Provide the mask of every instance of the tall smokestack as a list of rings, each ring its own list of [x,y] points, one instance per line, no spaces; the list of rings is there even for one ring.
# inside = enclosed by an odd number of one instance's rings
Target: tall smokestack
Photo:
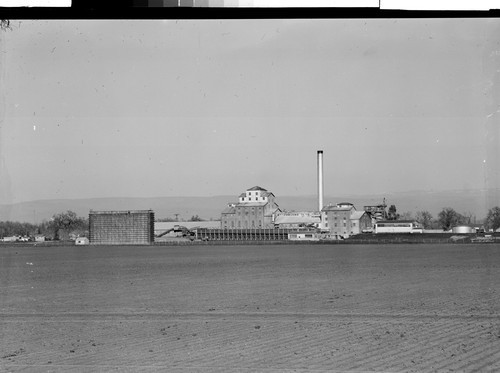
[[[317,154],[317,159],[318,181],[318,211],[322,212],[321,211],[323,207],[323,151],[318,149]]]

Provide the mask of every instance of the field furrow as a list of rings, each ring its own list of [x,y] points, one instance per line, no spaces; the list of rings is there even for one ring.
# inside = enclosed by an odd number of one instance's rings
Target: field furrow
[[[119,247],[89,247],[1,248],[0,261],[0,293],[0,371],[97,372],[336,372],[438,372],[442,371],[491,372],[500,370],[500,298],[496,292],[500,287],[500,248],[497,244],[486,247],[463,245],[320,246],[295,245],[281,246],[209,246],[205,248]]]

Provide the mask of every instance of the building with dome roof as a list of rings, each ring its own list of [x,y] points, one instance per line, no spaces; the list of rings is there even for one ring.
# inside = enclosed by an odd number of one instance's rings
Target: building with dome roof
[[[221,229],[267,229],[274,228],[274,222],[275,216],[282,211],[276,203],[274,194],[259,186],[255,186],[248,189],[238,197],[238,202],[228,204],[227,208],[221,213]]]

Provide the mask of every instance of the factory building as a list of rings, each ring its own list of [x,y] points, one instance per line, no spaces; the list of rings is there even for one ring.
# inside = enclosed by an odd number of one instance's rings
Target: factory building
[[[89,233],[91,245],[149,245],[154,243],[154,212],[150,210],[120,211],[93,211],[91,210],[89,214]]]
[[[328,230],[332,238],[347,238],[352,235],[359,234],[372,228],[372,218],[364,211],[357,211],[352,203],[344,202],[339,204],[325,206],[322,210],[322,215],[324,218],[323,224],[325,229]]]
[[[256,186],[248,189],[239,196],[238,203],[231,203],[221,214],[221,229],[267,229],[274,228],[274,219],[276,215],[281,212],[280,207],[274,202],[275,198],[274,194],[258,186]]]
[[[366,232],[371,232],[373,229],[373,224],[372,217],[365,211],[354,211],[351,215],[350,219],[351,223],[351,231],[350,235],[354,235]]]

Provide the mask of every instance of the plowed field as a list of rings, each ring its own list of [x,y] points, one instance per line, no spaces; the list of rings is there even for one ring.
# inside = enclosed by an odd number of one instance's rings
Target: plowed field
[[[500,371],[500,244],[451,245],[332,245],[92,247],[0,246],[0,371],[87,372],[123,371],[128,372],[277,372],[370,371],[397,372]]]

